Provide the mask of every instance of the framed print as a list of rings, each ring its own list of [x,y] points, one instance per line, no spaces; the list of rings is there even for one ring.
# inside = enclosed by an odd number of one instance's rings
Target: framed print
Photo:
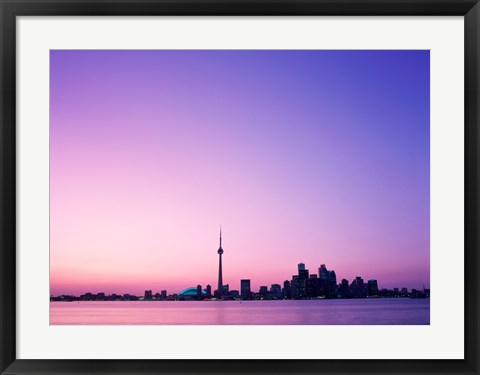
[[[427,373],[478,374],[478,213],[479,5],[475,2],[261,2],[103,2],[94,5],[83,1],[37,2],[3,1],[2,6],[2,313],[1,373],[269,373]]]

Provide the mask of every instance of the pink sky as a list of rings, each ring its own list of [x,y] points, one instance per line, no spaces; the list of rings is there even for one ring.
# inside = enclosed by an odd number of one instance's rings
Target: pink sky
[[[338,279],[377,279],[380,287],[429,287],[429,54],[423,51],[51,51],[51,191],[51,237],[50,250],[51,294],[95,292],[143,294],[144,290],[178,292],[185,287],[217,283],[219,225],[223,227],[223,281],[238,290],[241,278],[251,279],[253,289],[290,279],[301,261],[314,273],[322,263],[335,270]]]

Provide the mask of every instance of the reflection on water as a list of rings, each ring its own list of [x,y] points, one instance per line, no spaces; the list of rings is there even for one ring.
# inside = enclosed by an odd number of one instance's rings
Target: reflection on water
[[[351,299],[349,300],[291,300],[269,301],[147,301],[79,302],[50,302],[50,324],[55,325],[218,325],[428,325],[430,321],[430,299]]]

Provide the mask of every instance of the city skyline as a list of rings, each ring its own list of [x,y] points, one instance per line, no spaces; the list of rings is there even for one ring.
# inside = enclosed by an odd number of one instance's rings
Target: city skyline
[[[124,293],[86,292],[80,295],[65,294],[49,296],[51,301],[94,300],[116,301],[121,300],[221,300],[296,299],[308,299],[369,298],[396,298],[400,297],[423,298],[430,298],[430,289],[426,287],[409,289],[405,287],[396,287],[392,289],[382,288],[376,279],[365,280],[358,275],[350,281],[344,278],[337,280],[335,270],[328,270],[325,264],[321,264],[318,270],[318,274],[309,270],[304,263],[297,264],[297,273],[289,280],[285,280],[281,283],[274,283],[260,286],[257,292],[251,285],[251,279],[241,279],[238,290],[228,284],[221,284],[221,261],[219,267],[219,284],[215,291],[210,284],[186,287],[181,291],[170,293],[165,289],[155,291],[151,289],[145,290],[143,295]]]
[[[223,283],[222,256],[224,253],[222,246],[222,230],[220,226],[219,246],[217,253],[219,257],[217,283],[217,287],[215,290],[210,283],[200,284],[184,287],[180,290],[167,295],[171,296],[181,294],[182,290],[193,289],[209,290],[208,297],[215,297],[220,299],[227,296],[229,290],[239,292],[242,297],[244,288],[241,284],[248,283],[248,290],[255,294],[255,288],[251,286],[256,284],[250,279],[239,279],[239,288],[236,289],[235,286],[228,283]],[[366,280],[365,287],[374,280],[377,290],[386,290],[390,291],[395,290],[409,291],[410,290],[414,291],[425,290],[426,287],[424,283],[421,290],[418,286],[415,288],[409,288],[404,286],[400,287],[398,285],[389,289],[381,286],[377,279],[364,279],[358,272],[351,280],[344,277],[337,279],[335,270],[327,270],[326,264],[321,264],[318,268],[318,279],[322,278],[322,271],[329,275],[333,274],[333,283],[329,285],[339,290],[344,286],[344,282],[347,282],[347,288],[351,286],[355,281],[360,279],[362,283]],[[281,283],[278,279],[277,281],[258,285],[260,295],[263,287],[268,289],[268,285],[273,288],[274,286],[293,282],[293,279],[303,274],[306,282],[309,278],[309,269],[306,269],[305,263],[297,263],[298,270],[297,275],[292,275],[292,279],[284,279]],[[119,295],[130,295],[133,297],[143,293],[117,293],[109,291],[107,293],[93,289],[93,292],[85,292],[81,294],[92,294]],[[167,294],[167,290],[162,288],[157,288],[156,293],[158,295],[163,293]],[[155,293],[154,289],[146,289],[144,293]],[[71,293],[62,293],[55,296],[68,295],[76,295]],[[330,293],[330,297],[339,294]],[[51,297],[55,295],[51,292]],[[304,288],[308,287],[305,283]],[[315,274],[310,272],[310,275]],[[327,276],[328,280],[331,277]],[[429,284],[427,288],[429,291]]]
[[[299,263],[332,265],[340,278],[352,279],[359,274],[366,280],[377,279],[382,287],[430,288],[429,235],[429,51],[63,51],[52,50],[50,84],[50,285],[52,294],[79,294],[92,289],[108,293],[142,294],[148,288],[178,290],[202,282],[216,287],[218,280],[218,243],[213,235],[221,222],[228,234],[224,241],[223,284],[236,284],[242,279],[252,279],[252,288],[281,282],[292,275],[291,265]]]

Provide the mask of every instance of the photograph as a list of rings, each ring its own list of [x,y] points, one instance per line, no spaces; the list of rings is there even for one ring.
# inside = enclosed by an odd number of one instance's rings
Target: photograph
[[[50,268],[49,325],[430,325],[430,50],[180,49],[176,50],[50,49],[49,62],[49,256]]]

